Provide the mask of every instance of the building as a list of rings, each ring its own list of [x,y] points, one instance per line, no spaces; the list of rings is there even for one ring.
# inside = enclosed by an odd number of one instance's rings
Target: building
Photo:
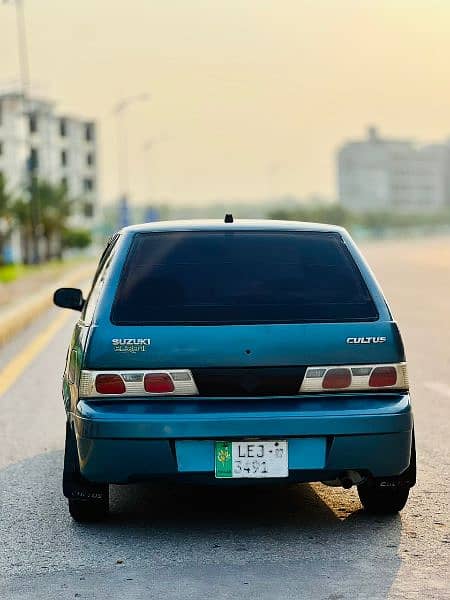
[[[440,143],[428,145],[418,145],[410,140],[382,138],[374,127],[368,129],[367,139],[359,141],[352,141],[345,144],[337,151],[337,172],[339,201],[348,209],[359,212],[388,211],[423,213],[434,213],[450,208],[450,143]]]
[[[34,98],[27,99],[26,111],[21,93],[0,93],[0,171],[5,177],[8,187],[12,190],[22,191],[27,180],[27,169],[30,161],[35,173],[38,177],[54,183],[62,183],[67,186],[68,194],[74,202],[72,225],[91,228],[98,210],[98,192],[96,123],[56,113],[54,104],[48,101]]]

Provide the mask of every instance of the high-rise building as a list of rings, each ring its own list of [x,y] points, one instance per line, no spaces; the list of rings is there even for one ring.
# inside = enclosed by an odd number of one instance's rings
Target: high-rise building
[[[74,200],[74,209],[71,219],[73,225],[92,227],[97,212],[98,192],[96,123],[56,113],[53,102],[34,98],[27,99],[25,112],[22,94],[12,92],[0,94],[0,172],[4,175],[9,189],[19,192],[27,182],[27,170],[32,166],[36,176],[53,183],[66,185],[69,197]]]
[[[337,159],[338,194],[340,202],[348,209],[361,212],[380,211],[388,211],[424,213],[438,212],[450,207],[450,144],[445,142],[427,145],[419,145],[410,140],[382,138],[375,128],[371,127],[365,140],[346,142],[338,151]]]

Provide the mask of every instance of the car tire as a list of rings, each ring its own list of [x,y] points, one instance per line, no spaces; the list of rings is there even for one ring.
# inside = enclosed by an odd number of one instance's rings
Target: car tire
[[[77,522],[83,523],[90,522],[96,522],[104,520],[108,516],[109,510],[109,499],[107,494],[106,497],[99,499],[89,499],[69,498],[68,501],[69,511],[72,518]]]
[[[407,501],[409,493],[409,488],[405,487],[390,488],[370,487],[363,484],[358,487],[358,494],[365,511],[374,514],[393,514],[397,513],[403,509]]]
[[[416,479],[416,461],[415,438],[413,431],[412,440],[410,464],[404,473],[397,477],[392,477],[381,479],[373,478],[367,480],[357,487],[360,500],[365,510],[370,513],[375,514],[394,514],[400,512],[404,507],[408,499],[410,488],[415,485]]]

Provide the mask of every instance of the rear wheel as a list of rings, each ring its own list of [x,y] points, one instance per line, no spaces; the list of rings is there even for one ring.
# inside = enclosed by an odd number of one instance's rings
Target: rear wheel
[[[107,517],[109,510],[109,504],[108,495],[100,499],[96,499],[88,498],[90,499],[70,498],[68,500],[69,512],[73,519],[78,522],[90,522],[101,521]]]
[[[403,509],[408,498],[409,492],[409,488],[405,487],[387,488],[377,487],[375,482],[371,487],[367,484],[358,485],[358,491],[359,497],[363,506],[366,511],[375,514],[395,514]]]
[[[374,514],[395,514],[403,509],[407,501],[410,489],[416,483],[416,457],[414,433],[413,432],[410,464],[406,471],[398,477],[378,478],[373,478],[366,481],[358,486],[358,495],[363,506],[366,511]]]

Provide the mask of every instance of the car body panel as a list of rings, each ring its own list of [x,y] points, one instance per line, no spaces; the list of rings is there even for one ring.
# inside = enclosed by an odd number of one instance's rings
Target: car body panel
[[[219,484],[225,480],[214,478],[214,440],[188,440],[184,441],[128,439],[78,438],[81,474],[89,480],[98,483],[112,483],[121,484],[165,478],[172,478],[191,482],[197,480],[203,483]],[[351,470],[369,473],[376,477],[388,477],[402,474],[409,466],[411,446],[411,431],[396,433],[324,437],[288,438],[289,456],[289,482],[310,482],[336,479],[341,473]],[[261,482],[257,479],[250,482]]]
[[[161,369],[219,367],[250,368],[255,367],[386,364],[405,362],[405,353],[399,331],[380,288],[364,259],[345,230],[333,226],[271,221],[244,221],[228,224],[217,221],[195,222],[190,221],[148,224],[124,229],[115,239],[102,285],[97,288],[98,299],[88,319],[85,310],[76,326],[69,350],[63,384],[63,396],[69,422],[75,429],[81,472],[86,479],[96,482],[124,483],[162,476],[190,477],[205,476],[207,481],[214,480],[212,457],[214,440],[259,438],[264,439],[289,439],[290,479],[297,481],[314,481],[336,477],[345,470],[354,469],[377,476],[389,476],[401,474],[409,464],[413,423],[409,394],[405,391],[391,392],[347,393],[339,392],[292,396],[199,397],[119,398],[96,399],[78,398],[79,370]],[[134,235],[139,232],[217,230],[332,231],[341,236],[364,280],[378,312],[378,319],[370,322],[215,325],[182,325],[118,326],[111,323],[110,315],[117,287]],[[144,350],[118,352],[111,340],[118,339],[150,339]],[[371,339],[365,342],[348,343],[348,338]]]
[[[91,333],[91,337],[84,364],[85,369],[122,369],[215,367],[288,366],[292,365],[355,364],[404,362],[403,347],[396,324],[392,322],[247,325],[217,326],[117,326],[100,321]],[[115,339],[141,339],[150,339],[150,344],[136,352],[117,352],[112,342]],[[347,338],[387,338],[383,343],[347,343]]]
[[[206,438],[211,435],[219,439],[223,437],[281,436],[328,435],[391,433],[410,430],[412,426],[409,394],[379,395],[373,399],[365,395],[347,395],[340,397],[336,393],[334,396],[282,398],[263,398],[221,399],[191,398],[158,400],[126,401],[122,400],[100,401],[80,400],[75,417],[77,434],[84,437],[139,438],[156,438],[185,439],[191,437]]]

